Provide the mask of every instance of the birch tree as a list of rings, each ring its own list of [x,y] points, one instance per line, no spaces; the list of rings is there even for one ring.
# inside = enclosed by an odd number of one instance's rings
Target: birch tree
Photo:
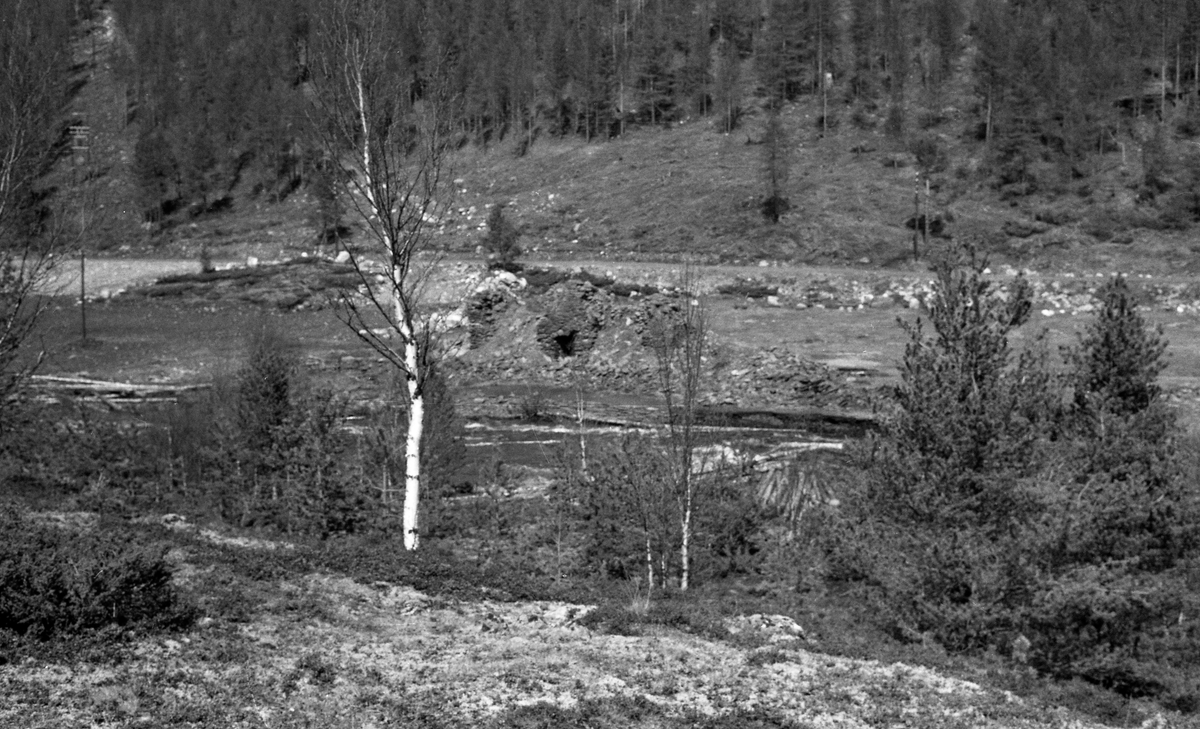
[[[706,307],[694,292],[697,282],[694,270],[689,267],[682,272],[683,312],[676,318],[665,315],[656,323],[655,350],[660,386],[667,412],[666,446],[668,454],[670,487],[676,502],[680,532],[680,590],[687,590],[689,586],[694,518],[697,510],[698,480],[693,464],[698,435],[697,418],[704,368],[704,355],[707,344],[708,326]]]
[[[434,346],[422,295],[435,261],[420,254],[430,253],[430,224],[440,212],[436,198],[447,152],[443,137],[447,104],[436,65],[414,66],[412,60],[421,57],[407,4],[372,0],[337,0],[329,4],[316,24],[317,68],[313,78],[313,126],[323,147],[340,168],[347,208],[358,217],[370,240],[369,253],[351,251],[351,261],[360,278],[360,290],[343,292],[340,311],[347,324],[402,374],[408,414],[404,448],[404,477],[402,521],[404,548],[415,551],[419,545],[418,517],[423,475],[422,434]],[[385,489],[382,500],[388,502],[393,496]],[[373,264],[372,257],[382,258],[381,264]]]

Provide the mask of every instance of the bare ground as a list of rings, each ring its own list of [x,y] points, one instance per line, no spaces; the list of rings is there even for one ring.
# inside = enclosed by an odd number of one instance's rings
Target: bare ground
[[[312,573],[302,577],[243,585],[257,605],[240,621],[204,619],[188,633],[138,641],[128,658],[115,664],[64,661],[0,666],[0,725],[16,729],[76,726],[331,727],[462,727],[555,726],[576,711],[593,712],[610,705],[634,707],[626,726],[681,727],[726,718],[725,726],[867,727],[872,726],[967,727],[1092,727],[1064,711],[1029,703],[1011,694],[914,666],[833,657],[811,652],[785,618],[726,621],[732,635],[716,640],[657,626],[638,635],[607,635],[579,624],[592,607],[555,602],[464,601],[427,595],[408,587],[380,582],[368,585],[328,574]],[[224,566],[196,566],[186,546],[171,551],[180,589],[213,592],[231,588]],[[241,539],[238,549],[260,549],[282,545]],[[198,541],[231,539],[192,530]]]

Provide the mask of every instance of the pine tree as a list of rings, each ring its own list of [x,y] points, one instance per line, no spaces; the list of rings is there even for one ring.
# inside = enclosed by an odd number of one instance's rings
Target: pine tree
[[[1100,301],[1100,310],[1096,320],[1080,338],[1078,345],[1064,352],[1071,369],[1070,381],[1074,389],[1074,406],[1080,410],[1099,409],[1115,415],[1126,416],[1141,412],[1158,401],[1162,392],[1156,380],[1166,366],[1165,358],[1166,343],[1163,339],[1161,326],[1151,329],[1137,309],[1137,298],[1124,276],[1115,276],[1096,292],[1096,296]]]
[[[778,106],[773,105],[768,108],[768,112],[763,142],[764,158],[764,176],[768,190],[761,204],[761,210],[765,218],[772,223],[778,223],[780,219],[791,207],[791,203],[786,194],[788,179],[790,175],[790,149],[788,137]]]

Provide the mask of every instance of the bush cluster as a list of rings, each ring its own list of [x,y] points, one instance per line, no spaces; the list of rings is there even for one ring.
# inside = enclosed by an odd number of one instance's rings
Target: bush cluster
[[[504,204],[494,204],[491,209],[486,224],[488,229],[482,244],[488,258],[490,267],[518,273],[522,269],[517,259],[523,252],[519,243],[521,232],[503,215]]]
[[[554,518],[567,522],[567,552],[571,558],[563,571],[575,576],[588,576],[640,584],[647,593],[672,586],[680,576],[681,500],[672,489],[672,454],[658,436],[632,434],[614,442],[589,445],[585,470],[580,467],[578,453],[565,454],[550,500]],[[753,494],[752,473],[744,462],[714,463],[705,464],[713,470],[695,475],[695,497],[689,563],[693,582],[704,583],[738,573],[755,571],[763,557],[759,553],[767,522]]]
[[[1009,350],[1008,335],[1028,317],[1030,289],[1020,277],[1003,290],[983,276],[984,262],[974,258],[938,265],[936,286],[925,316],[910,326],[900,385],[881,431],[862,450],[864,477],[829,535],[831,576],[860,584],[873,598],[892,633],[908,640],[932,637],[949,650],[1007,652],[1027,640],[1029,662],[1049,674],[1082,678],[1135,696],[1179,689],[1172,672],[1195,661],[1195,640],[1188,625],[1197,604],[1186,577],[1197,561],[1197,504],[1178,452],[1179,432],[1155,382],[1164,365],[1161,333],[1148,327],[1136,309],[1136,298],[1122,277],[1113,278],[1099,291],[1100,315],[1076,345],[1064,349],[1065,373],[1053,373],[1043,341],[1018,354]]]
[[[0,656],[21,645],[143,628],[150,629],[184,628],[191,623],[195,613],[179,596],[171,585],[171,569],[162,550],[139,546],[105,532],[77,533],[28,521],[9,508],[0,512],[0,632]]]
[[[234,372],[218,377],[211,388],[164,405],[146,407],[138,421],[115,420],[82,403],[64,405],[49,413],[31,404],[11,411],[14,427],[0,438],[0,496],[18,499],[35,508],[79,509],[126,516],[149,511],[167,511],[218,519],[234,526],[318,537],[396,529],[399,517],[399,492],[403,487],[403,451],[407,412],[402,392],[394,388],[360,435],[346,431],[344,400],[307,380],[295,356],[292,343],[266,327],[250,335],[244,361]],[[427,387],[425,454],[426,526],[436,529],[439,495],[462,488],[462,428],[442,379],[435,373]]]

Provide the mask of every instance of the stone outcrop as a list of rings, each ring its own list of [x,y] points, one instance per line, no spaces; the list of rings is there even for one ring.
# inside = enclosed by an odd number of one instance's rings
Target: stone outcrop
[[[506,271],[494,271],[491,275],[478,284],[466,305],[465,310],[471,346],[476,347],[489,339],[495,332],[499,321],[511,305],[517,303],[517,292],[525,288],[525,281]]]
[[[611,302],[593,285],[585,281],[570,280],[553,286],[539,304],[546,311],[537,324],[537,340],[540,351],[553,358],[573,357],[591,350],[609,312]]]

